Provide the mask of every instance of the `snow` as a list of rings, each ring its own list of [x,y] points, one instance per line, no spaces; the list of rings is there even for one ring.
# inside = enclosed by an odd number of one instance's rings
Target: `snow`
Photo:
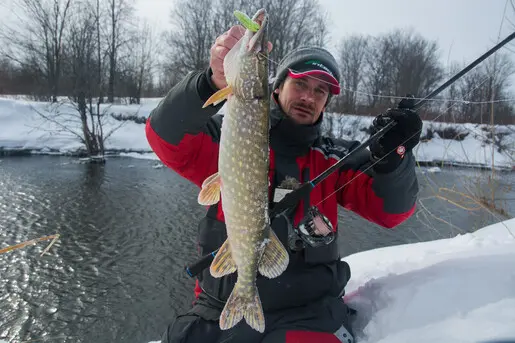
[[[62,130],[56,125],[45,120],[38,113],[42,113],[48,117],[59,113],[68,114],[77,112],[70,103],[64,103],[57,105],[20,99],[11,99],[3,97],[0,102],[0,149],[27,149],[42,153],[55,150],[59,153],[70,153],[82,147],[77,137],[70,133]],[[106,149],[122,150],[133,153],[138,152],[148,154],[132,154],[133,157],[158,159],[153,154],[145,136],[144,124],[138,124],[133,121],[119,121],[109,116],[106,121],[104,129],[105,133],[122,125],[106,142]],[[143,99],[142,105],[101,105],[101,112],[105,110],[112,114],[135,115],[147,118],[152,109],[156,107],[161,99]],[[74,118],[67,126],[77,132],[81,131],[81,124],[79,120]]]
[[[515,166],[515,125],[505,125],[494,126],[495,137],[507,148],[499,152],[495,144],[492,150],[492,144],[488,141],[492,130],[490,125],[466,123],[462,124],[454,123],[440,123],[429,121],[423,121],[422,138],[426,138],[429,131],[434,134],[428,141],[422,140],[413,151],[418,162],[445,162],[457,165],[478,166],[491,166],[493,156],[494,168],[511,169]],[[350,139],[354,139],[362,141],[368,138],[368,134],[363,130],[372,124],[373,117],[366,117],[347,114],[339,114],[329,113],[324,127],[335,136]],[[439,135],[449,129],[463,135],[467,134],[463,140],[447,139]]]
[[[480,229],[473,233],[457,236],[453,238],[383,248],[357,253],[342,259],[351,265],[352,277],[347,287],[346,302],[359,312],[353,327],[359,343],[413,342],[427,343],[442,342],[484,342],[505,339],[515,340],[515,218]]]
[[[0,150],[28,150],[34,153],[45,153],[64,154],[71,153],[82,147],[78,139],[70,133],[59,130],[57,126],[42,119],[38,112],[48,115],[52,113],[74,113],[74,109],[70,104],[54,105],[46,103],[27,100],[23,97],[5,97],[0,97]],[[482,129],[487,127],[470,124],[457,124],[424,122],[423,136],[430,130],[435,132],[431,140],[422,142],[415,148],[414,153],[419,162],[443,162],[462,165],[490,167],[492,162],[492,145],[483,143],[489,134]],[[121,125],[106,142],[106,149],[114,152],[119,155],[158,160],[149,145],[145,136],[144,124],[139,124],[131,120],[119,121],[108,115],[104,129],[105,133]],[[373,117],[327,113],[324,125],[324,131],[329,132],[327,124],[332,123],[331,132],[337,137],[364,140],[368,136],[363,130],[371,124]],[[493,149],[494,164],[495,168],[513,169],[515,165],[515,126],[495,126],[497,134],[504,134],[503,142],[508,148],[501,152]],[[161,98],[142,99],[141,105],[129,104],[103,105],[101,109],[114,114],[135,115],[146,119],[152,110],[158,105]],[[450,127],[459,132],[469,132],[468,136],[462,141],[441,138],[437,132]],[[80,133],[80,122],[76,119],[67,126]]]

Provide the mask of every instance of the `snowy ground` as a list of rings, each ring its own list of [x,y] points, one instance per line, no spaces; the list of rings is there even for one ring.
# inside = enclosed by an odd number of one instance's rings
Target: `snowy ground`
[[[426,343],[443,342],[477,343],[484,342],[515,342],[515,218],[483,228],[471,234],[462,235],[449,239],[390,247],[362,252],[343,258],[351,265],[352,273],[346,297],[349,304],[358,310],[359,315],[355,323],[358,341],[364,343],[411,342]]]
[[[481,126],[470,124],[445,124],[425,122],[422,135],[426,137],[428,130],[434,133],[430,141],[419,143],[414,152],[419,162],[444,162],[477,166],[491,166],[493,157],[495,167],[511,169],[515,166],[515,126],[501,126],[495,128],[497,134],[502,136],[502,144],[508,148],[501,152],[486,143],[488,133]],[[31,150],[35,153],[68,153],[80,148],[81,144],[75,135],[63,130],[54,124],[44,121],[37,112],[46,114],[59,113],[64,117],[67,113],[77,112],[69,105],[56,106],[41,102],[28,101],[22,98],[0,97],[0,149]],[[149,146],[145,136],[143,124],[138,124],[133,121],[119,121],[109,116],[103,132],[107,132],[122,125],[106,142],[106,148],[135,157],[156,159]],[[337,137],[362,140],[367,138],[367,134],[362,130],[370,125],[372,118],[359,116],[328,114],[323,130],[328,131],[330,123],[332,133]],[[160,98],[142,99],[142,105],[121,105],[103,106],[102,109],[115,114],[131,115],[146,118],[159,102]],[[449,127],[460,133],[470,133],[463,141],[441,138],[438,133]],[[80,133],[80,122],[76,117],[66,125],[76,132]]]
[[[492,156],[495,167],[511,169],[515,166],[515,126],[494,126],[496,142],[505,147],[504,151],[498,152],[495,143],[493,149],[489,139],[492,135],[492,128],[487,125],[482,125],[467,123],[461,124],[424,121],[421,135],[422,141],[415,149],[414,154],[419,162],[448,162],[457,165],[480,166],[492,166]],[[368,138],[368,134],[363,130],[371,125],[373,118],[360,116],[334,114],[327,114],[327,119],[324,125],[325,130],[332,132],[334,136],[363,141]],[[456,137],[455,133],[465,136],[463,140],[446,139],[452,137]],[[432,132],[432,136],[427,135]]]

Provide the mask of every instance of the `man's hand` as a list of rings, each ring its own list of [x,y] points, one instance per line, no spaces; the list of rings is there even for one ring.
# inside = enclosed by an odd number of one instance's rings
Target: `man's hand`
[[[396,121],[396,125],[370,146],[370,150],[375,158],[380,158],[387,156],[377,164],[376,170],[383,172],[389,172],[394,170],[401,162],[405,154],[413,149],[419,142],[421,134],[422,125],[422,121],[418,114],[413,110],[414,104],[413,96],[408,96],[400,101],[397,108],[393,109],[388,109],[385,114],[381,114],[374,119],[372,134],[378,131],[383,127],[391,120]]]
[[[221,35],[217,37],[210,50],[210,66],[213,73],[211,78],[214,84],[220,89],[221,89],[227,86],[224,70],[223,62],[225,57],[229,51],[242,37],[245,31],[244,27],[240,25],[235,25]]]
[[[227,54],[243,36],[245,32],[245,28],[240,25],[235,25],[221,35],[217,37],[210,50],[210,67],[213,73],[211,78],[214,84],[220,89],[221,89],[227,86],[223,63],[224,59]],[[269,41],[268,46],[270,52],[272,48],[272,45]]]

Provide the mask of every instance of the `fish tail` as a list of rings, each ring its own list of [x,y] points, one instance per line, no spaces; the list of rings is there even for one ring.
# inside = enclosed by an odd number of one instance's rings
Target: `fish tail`
[[[248,289],[237,282],[234,287],[228,299],[220,317],[220,327],[223,331],[231,328],[237,324],[244,318],[249,326],[258,332],[263,333],[265,328],[265,320],[261,302],[257,288],[254,284],[249,295]]]

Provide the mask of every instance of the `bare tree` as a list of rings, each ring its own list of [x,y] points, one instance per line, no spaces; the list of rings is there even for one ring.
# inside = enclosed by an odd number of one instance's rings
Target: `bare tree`
[[[238,9],[246,13],[250,16],[259,8],[267,8],[269,15],[269,39],[274,46],[271,56],[270,71],[274,74],[280,60],[288,52],[294,48],[306,45],[324,45],[327,33],[326,18],[317,0],[262,0],[256,1],[234,0],[225,2],[221,0],[200,0],[196,1],[178,0],[171,14],[172,22],[174,26],[168,37],[171,60],[165,67],[167,73],[173,72],[182,76],[192,70],[201,70],[208,66],[210,49],[216,38],[230,27],[238,23],[233,14],[234,9]]]
[[[228,29],[232,25],[236,24],[236,22],[233,13],[235,9],[237,9],[249,15],[254,11],[254,3],[247,0],[227,0],[225,1],[219,1],[214,4],[212,8],[213,14],[212,18],[213,24],[211,27],[214,35],[217,36]]]
[[[13,81],[15,77],[16,69],[12,62],[6,58],[0,58],[0,94],[12,94],[12,87]]]
[[[152,70],[155,66],[155,61],[153,58],[153,53],[155,50],[155,42],[153,32],[149,24],[145,21],[139,29],[135,38],[129,46],[132,53],[128,56],[124,81],[131,103],[135,103],[140,104],[140,100],[145,86],[152,84]]]
[[[368,37],[363,35],[353,35],[343,39],[340,43],[339,52],[338,56],[342,77],[341,81],[347,90],[343,90],[340,96],[339,95],[338,109],[346,113],[354,113],[357,108],[357,100],[358,102],[357,92],[362,89],[364,78],[364,69],[366,52],[368,47]]]
[[[510,78],[515,72],[515,67],[513,62],[507,54],[496,53],[495,58],[488,59],[464,76],[457,83],[458,92],[461,99],[476,102],[484,102],[484,105],[478,104],[461,104],[457,106],[459,110],[458,114],[461,120],[470,122],[485,123],[492,122],[491,113],[493,109],[495,113],[492,124],[509,124],[513,122],[513,118],[514,110],[509,102],[500,102],[499,100],[511,97],[509,89],[511,87]],[[496,102],[487,106],[487,102]]]
[[[4,94],[23,95],[28,96],[35,100],[40,100],[39,94],[43,94],[42,89],[47,89],[47,85],[43,83],[43,77],[39,74],[39,70],[34,62],[30,64],[28,60],[23,66],[6,57],[0,58],[0,94]]]
[[[16,0],[16,6],[20,8],[22,14],[18,18],[19,27],[8,27],[3,29],[2,39],[8,43],[8,48],[4,49],[5,55],[12,60],[26,66],[30,65],[39,67],[39,72],[45,79],[52,101],[56,101],[59,94],[59,83],[62,69],[63,39],[66,32],[72,0]]]
[[[325,13],[317,0],[263,0],[259,5],[266,8],[270,14],[269,33],[269,38],[274,46],[273,50],[270,55],[271,59],[275,61],[279,61],[290,51],[301,46],[310,45],[314,45],[323,46],[325,39],[320,35],[327,34],[327,18]],[[278,63],[271,63],[271,73],[274,74],[278,66]]]
[[[452,101],[446,101],[442,102],[439,102],[430,106],[434,109],[436,109],[442,112],[442,116],[441,121],[446,122],[456,122],[460,120],[460,107],[459,103]],[[459,81],[450,85],[443,93],[448,99],[458,99],[460,95],[459,85]],[[449,71],[446,76],[447,79],[457,74],[462,68],[458,63],[454,62],[449,65],[448,70]],[[437,105],[440,104],[440,106]]]
[[[104,132],[105,122],[109,118],[108,107],[101,109],[98,101],[94,103],[94,97],[99,92],[98,73],[99,64],[96,58],[98,53],[97,40],[97,20],[95,16],[95,3],[86,1],[76,1],[74,11],[70,12],[70,23],[62,41],[63,52],[62,57],[62,68],[66,76],[62,81],[67,83],[68,99],[59,101],[45,112],[34,109],[54,130],[67,133],[77,137],[84,146],[86,156],[104,155],[105,142],[107,138],[121,126],[123,122],[109,132]],[[99,161],[104,161],[102,156]]]
[[[393,81],[395,94],[403,95],[409,93],[422,96],[430,92],[438,82],[442,79],[443,71],[439,61],[439,57],[437,53],[438,47],[436,41],[430,41],[415,33],[411,30],[407,31],[399,31],[394,32],[388,36],[388,42],[394,47],[391,51],[395,67],[396,65]]]
[[[383,107],[387,107],[390,103],[390,99],[374,96],[377,95],[391,95],[390,86],[392,82],[391,70],[393,70],[394,66],[391,58],[391,48],[387,41],[387,37],[383,36],[373,37],[369,42],[366,57],[366,62],[364,70],[365,77],[364,88],[368,96],[367,105],[371,108]]]
[[[179,0],[171,13],[172,23],[174,26],[168,37],[168,45],[170,49],[170,61],[167,66],[169,71],[182,75],[184,75],[191,70],[199,70],[204,68],[208,65],[209,59],[209,50],[216,37],[211,25],[214,21],[214,12],[213,5],[214,1],[208,0],[188,1],[190,0]]]
[[[101,36],[101,21],[103,17],[102,14],[102,9],[100,0],[95,0],[94,7],[92,11],[92,16],[95,22],[96,35],[95,36],[96,43],[97,73],[98,97],[97,104],[103,103],[104,93],[104,69],[103,48]]]
[[[400,30],[395,30],[389,33],[381,35],[373,39],[368,50],[366,68],[366,89],[368,93],[378,95],[385,95],[385,97],[369,97],[369,106],[373,107],[377,106],[382,107],[391,105],[399,99],[394,100],[388,96],[403,96],[409,93],[418,96],[423,96],[435,87],[442,78],[443,72],[437,53],[437,43],[428,40],[411,30],[404,31]]]
[[[72,98],[80,118],[83,136],[83,141],[86,147],[87,152],[91,155],[103,153],[102,128],[96,125],[96,119],[92,110],[92,101],[94,84],[96,80],[96,75],[94,71],[97,66],[95,59],[95,43],[96,25],[94,17],[87,7],[81,5],[79,9],[75,14],[75,19],[71,25],[69,38],[67,41],[69,48],[69,59],[72,79],[73,81],[73,94]],[[88,99],[90,106],[88,112]]]
[[[107,48],[109,59],[109,73],[107,94],[109,102],[113,103],[115,95],[115,85],[117,73],[117,64],[119,56],[119,50],[127,44],[127,36],[128,38],[127,26],[133,14],[133,0],[107,0],[108,4],[108,20],[109,24],[107,28],[107,35],[109,43]]]
[[[316,19],[320,21],[321,25],[317,26],[317,28],[313,31],[314,35],[311,40],[311,44],[315,46],[326,47],[328,41],[330,37],[329,28],[329,15],[326,11],[322,11],[320,7],[320,11]]]

